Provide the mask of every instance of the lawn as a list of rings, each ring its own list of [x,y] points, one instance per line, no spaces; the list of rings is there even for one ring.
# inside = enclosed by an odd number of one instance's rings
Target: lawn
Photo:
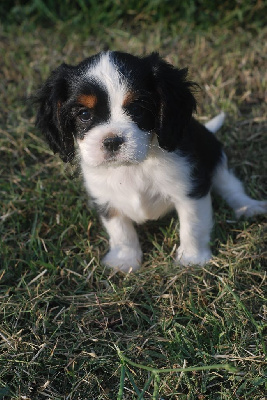
[[[0,399],[31,400],[169,399],[194,400],[266,400],[266,322],[267,318],[266,289],[266,218],[262,216],[248,220],[238,220],[220,198],[213,196],[214,228],[212,238],[213,260],[203,268],[192,267],[181,269],[174,265],[173,258],[179,241],[176,215],[172,214],[161,220],[138,227],[145,259],[139,272],[129,275],[115,274],[101,266],[100,260],[108,249],[108,238],[100,223],[96,212],[88,207],[88,200],[82,184],[78,168],[74,165],[65,165],[58,157],[53,155],[34,125],[36,111],[29,98],[53,69],[63,62],[74,64],[86,57],[107,48],[142,55],[156,50],[170,62],[179,67],[189,67],[190,77],[199,84],[197,118],[203,123],[223,109],[227,114],[226,123],[217,135],[223,141],[231,166],[243,181],[247,191],[254,198],[267,199],[266,174],[267,167],[266,108],[266,57],[267,29],[250,23],[224,24],[196,29],[182,23],[175,28],[167,28],[162,20],[148,24],[143,17],[138,30],[138,18],[135,14],[135,25],[128,29],[117,22],[86,34],[86,27],[57,22],[49,25],[34,20],[0,25],[0,234]]]

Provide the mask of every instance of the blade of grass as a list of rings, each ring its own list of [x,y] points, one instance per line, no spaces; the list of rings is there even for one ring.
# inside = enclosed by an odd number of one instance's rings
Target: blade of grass
[[[134,362],[125,356],[116,345],[116,349],[118,353],[118,355],[121,360],[121,361],[134,367],[148,371],[155,375],[160,374],[178,372],[193,372],[198,371],[213,370],[217,370],[224,369],[228,371],[233,373],[237,372],[237,369],[229,364],[217,364],[201,366],[192,367],[180,368],[165,368],[159,369],[140,364]]]
[[[124,364],[123,365],[122,363],[121,368],[120,383],[119,390],[117,398],[117,400],[122,400],[123,398],[123,394],[125,378],[125,372],[126,368]]]

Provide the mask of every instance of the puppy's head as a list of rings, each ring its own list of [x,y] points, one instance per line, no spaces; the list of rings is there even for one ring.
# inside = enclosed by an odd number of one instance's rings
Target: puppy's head
[[[75,153],[75,142],[77,143],[79,152],[83,162],[90,166],[132,164],[142,162],[148,155],[153,135],[157,136],[159,146],[168,151],[174,151],[185,134],[187,126],[196,107],[196,103],[190,89],[193,84],[186,80],[187,69],[178,70],[164,61],[155,53],[143,58],[136,57],[126,53],[114,52],[105,52],[86,59],[77,66],[70,66],[63,64],[53,72],[41,89],[37,92],[36,100],[39,104],[36,125],[44,134],[52,150],[60,155],[64,161],[71,161]]]

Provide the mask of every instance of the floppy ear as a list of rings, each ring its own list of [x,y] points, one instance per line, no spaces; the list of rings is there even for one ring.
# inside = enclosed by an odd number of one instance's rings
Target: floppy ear
[[[63,64],[55,70],[54,70],[48,79],[35,95],[34,102],[39,104],[39,107],[36,120],[36,125],[44,135],[50,147],[54,152],[59,154],[63,161],[67,162],[72,160],[74,156],[74,141],[72,133],[67,131],[66,123],[64,124],[65,119],[62,114],[62,105],[67,99],[68,93],[67,76],[71,67]]]
[[[158,53],[153,53],[148,57],[150,59],[155,88],[159,98],[160,107],[159,112],[159,118],[157,124],[156,131],[160,147],[168,151],[174,151],[182,140],[186,133],[186,129],[192,117],[192,113],[196,110],[196,101],[191,90],[196,84],[187,80],[187,69],[177,69],[159,57]]]

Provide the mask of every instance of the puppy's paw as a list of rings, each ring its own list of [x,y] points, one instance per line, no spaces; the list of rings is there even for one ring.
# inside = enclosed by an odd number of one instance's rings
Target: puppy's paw
[[[102,260],[102,263],[106,266],[125,273],[133,272],[139,269],[141,265],[142,259],[142,253],[141,249],[134,249],[130,247],[125,246],[121,247],[117,247],[113,248],[106,254]]]
[[[237,217],[238,218],[243,217],[241,216],[247,217],[251,217],[255,215],[267,213],[267,201],[263,201],[251,200],[251,202],[249,204],[245,205],[244,206],[234,210]]]
[[[198,265],[203,266],[210,261],[210,260],[212,256],[211,251],[208,249],[203,249],[203,250],[192,253],[188,252],[188,250],[185,250],[180,246],[177,251],[176,259],[176,263],[180,264],[183,266],[194,265]]]

